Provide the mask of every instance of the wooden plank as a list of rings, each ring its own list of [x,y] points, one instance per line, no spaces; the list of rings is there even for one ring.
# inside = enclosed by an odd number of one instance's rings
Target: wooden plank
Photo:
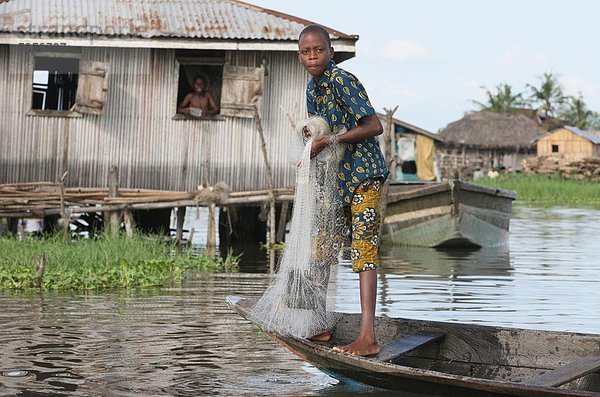
[[[563,366],[526,380],[522,383],[529,385],[555,387],[557,387],[573,380],[600,369],[600,353],[596,352],[596,353],[583,357]]]
[[[416,349],[438,341],[444,338],[446,334],[439,332],[421,332],[405,336],[382,347],[382,348],[376,359],[382,361],[391,361],[403,354],[406,354]]]

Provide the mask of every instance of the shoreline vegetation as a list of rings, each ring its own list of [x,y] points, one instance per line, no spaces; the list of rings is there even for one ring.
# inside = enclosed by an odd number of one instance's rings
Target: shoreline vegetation
[[[207,254],[196,253],[192,247],[178,247],[174,242],[167,242],[157,237],[136,234],[131,238],[121,234],[107,233],[93,239],[79,238],[65,240],[62,235],[40,236],[32,235],[20,240],[16,237],[0,237],[0,291],[52,290],[57,291],[91,291],[145,287],[161,287],[183,282],[187,273],[195,271],[222,272],[238,271],[239,257],[230,253],[224,258],[211,259]],[[600,184],[596,181],[567,179],[558,174],[546,175],[501,174],[497,179],[485,178],[472,181],[478,185],[517,191],[517,202],[527,205],[589,207],[600,208]]]
[[[475,180],[473,183],[489,187],[517,191],[517,202],[532,205],[538,205],[546,207],[557,206],[568,206],[577,207],[588,206],[596,208],[600,208],[600,185],[597,181],[567,179],[558,174],[545,175],[537,174],[533,175],[513,174],[501,174],[497,179],[486,178]]]
[[[74,291],[91,291],[145,287],[160,287],[182,282],[187,273],[194,271],[227,272],[236,271],[240,258],[229,253],[225,259],[217,258],[212,260],[208,255],[195,253],[192,247],[177,247],[175,243],[163,241],[156,237],[137,234],[131,237],[107,233],[96,239],[79,238],[67,241],[60,235],[39,237],[29,236],[22,240],[15,237],[0,237],[0,290],[28,290],[32,289]]]

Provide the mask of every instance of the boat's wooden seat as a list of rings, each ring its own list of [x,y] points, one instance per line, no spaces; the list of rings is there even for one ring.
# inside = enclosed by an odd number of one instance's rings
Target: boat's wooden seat
[[[376,359],[382,361],[391,361],[400,356],[408,353],[416,349],[438,341],[445,337],[445,334],[440,332],[420,332],[408,335],[383,346],[380,351]]]
[[[600,368],[600,353],[599,352],[586,356],[585,356],[570,363],[523,381],[524,384],[531,385],[540,386],[557,387],[571,381],[581,377],[589,373],[596,371]]]

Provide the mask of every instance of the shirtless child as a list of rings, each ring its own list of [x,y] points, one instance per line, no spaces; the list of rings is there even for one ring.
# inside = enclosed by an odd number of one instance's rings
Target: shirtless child
[[[210,91],[206,90],[205,81],[202,77],[198,76],[193,80],[193,91],[186,95],[178,108],[178,113],[195,116],[195,117],[206,116],[212,116],[218,112],[218,108],[214,99]]]

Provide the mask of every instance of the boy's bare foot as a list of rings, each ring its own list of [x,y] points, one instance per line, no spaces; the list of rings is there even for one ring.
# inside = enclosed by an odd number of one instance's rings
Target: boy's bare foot
[[[358,339],[352,343],[344,346],[336,346],[332,349],[344,352],[359,356],[369,356],[374,355],[379,353],[380,349],[379,345],[375,342],[369,342],[364,340]]]
[[[330,331],[327,330],[320,334],[315,335],[309,338],[308,339],[312,341],[321,342],[326,342],[330,340],[332,335]]]

